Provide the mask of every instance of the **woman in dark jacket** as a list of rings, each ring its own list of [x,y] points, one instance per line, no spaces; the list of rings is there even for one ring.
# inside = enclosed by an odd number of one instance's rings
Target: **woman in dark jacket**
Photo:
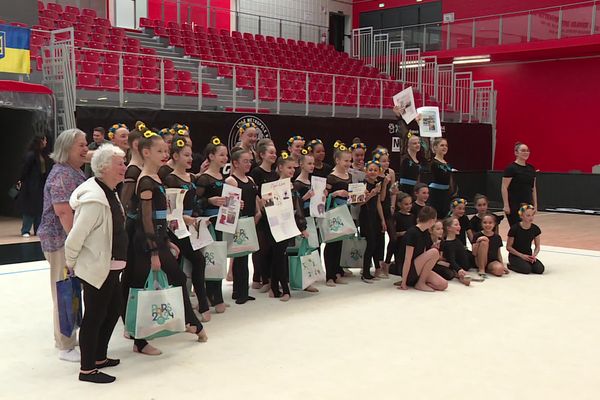
[[[46,179],[51,167],[51,161],[46,150],[47,140],[46,136],[36,136],[33,140],[29,150],[25,155],[23,168],[20,180],[20,193],[18,199],[18,205],[22,213],[22,222],[21,235],[24,237],[29,237],[32,224],[34,229],[34,235],[36,235],[40,223],[43,205],[43,190]]]

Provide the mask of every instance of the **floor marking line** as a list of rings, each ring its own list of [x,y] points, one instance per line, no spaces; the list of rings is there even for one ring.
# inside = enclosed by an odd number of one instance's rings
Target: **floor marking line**
[[[38,269],[32,269],[20,271],[4,272],[0,273],[0,275],[7,275],[18,274],[23,273],[40,271],[44,270],[48,270],[51,268],[40,268]]]

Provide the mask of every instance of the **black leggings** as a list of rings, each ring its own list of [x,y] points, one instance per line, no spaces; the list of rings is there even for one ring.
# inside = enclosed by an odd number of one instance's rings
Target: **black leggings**
[[[342,247],[342,241],[337,241],[339,242],[326,243],[324,249],[324,259],[326,271],[326,281],[331,280],[335,281],[337,278],[337,274],[343,275],[343,270],[340,266],[340,259]]]
[[[197,327],[198,331],[202,330],[203,326],[194,313],[186,287],[187,278],[185,274],[179,266],[179,264],[171,252],[166,241],[158,244],[158,249],[161,266],[161,270],[167,275],[168,280],[171,285],[181,287],[185,312],[185,322],[190,325]],[[143,288],[150,272],[150,254],[142,250],[146,245],[146,239],[144,233],[136,235],[136,251],[137,253],[135,267],[131,273],[131,288]],[[143,339],[136,339],[135,344],[139,351],[148,343]],[[220,286],[221,282],[217,282]]]
[[[390,264],[393,256],[395,255],[397,246],[398,246],[398,242],[396,236],[396,226],[395,219],[391,215],[386,218],[386,223],[387,233],[389,237],[389,241],[387,247],[385,259],[385,264]]]
[[[248,279],[249,281],[248,256],[244,256],[242,257],[238,257],[233,259],[233,295],[235,299],[242,300],[247,299],[249,294]]]
[[[283,240],[285,241],[272,243],[271,252],[272,260],[271,269],[271,280],[270,278],[271,289],[276,297],[281,297],[282,294],[279,289],[280,285],[284,295],[290,295],[289,278],[289,267],[286,252],[287,248],[290,244],[290,240]]]
[[[192,271],[191,278],[195,293],[198,300],[199,312],[203,313],[209,310],[209,308],[206,291],[205,278],[205,267],[206,265],[204,257],[200,250],[193,250],[191,243],[189,238],[179,239],[169,231],[170,240],[180,248],[180,262],[184,258],[190,261],[192,265]]]
[[[443,190],[431,188],[429,190],[430,194],[429,201],[431,207],[435,208],[437,212],[437,219],[443,219],[447,217],[449,213],[451,197],[450,199],[450,193],[448,189]]]
[[[253,276],[253,282],[263,283],[263,285],[268,284],[271,275],[270,266],[272,264],[271,255],[271,244],[272,239],[267,226],[266,229],[262,220],[257,227],[257,235],[260,249],[252,254],[253,268],[254,269]]]
[[[360,228],[361,236],[365,238],[367,243],[363,259],[363,268],[362,273],[364,278],[370,279],[372,276],[370,270],[373,261],[376,268],[380,268],[379,263],[378,253],[383,249],[382,245],[380,228],[375,221],[371,221],[369,217],[365,215],[363,215],[360,221],[361,230]]]
[[[81,353],[81,369],[85,371],[95,370],[96,366],[96,361],[104,361],[107,357],[107,352],[108,344],[117,321],[122,311],[122,296],[119,278],[121,271],[112,269],[99,290],[80,278],[83,289],[83,297],[85,308],[81,327],[79,333],[79,342]]]
[[[450,268],[440,264],[436,264],[433,269],[433,272],[437,273],[439,275],[446,280],[449,281],[453,279],[457,276],[456,272]]]
[[[540,260],[536,260],[536,262],[532,264],[510,253],[508,259],[509,263],[508,268],[512,271],[519,273],[526,274],[531,274],[529,273],[538,274],[542,274],[545,270],[544,266]]]

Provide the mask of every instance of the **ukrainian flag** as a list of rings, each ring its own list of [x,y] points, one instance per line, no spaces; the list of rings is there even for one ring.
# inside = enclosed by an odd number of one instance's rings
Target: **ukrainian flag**
[[[30,29],[26,28],[9,26],[10,25],[0,25],[0,72],[4,72],[26,74],[30,74]]]

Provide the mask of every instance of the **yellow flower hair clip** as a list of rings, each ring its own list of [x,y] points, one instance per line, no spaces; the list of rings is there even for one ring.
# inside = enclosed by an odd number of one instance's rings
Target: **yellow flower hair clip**
[[[107,135],[110,140],[113,140],[114,138],[114,134],[112,130],[109,130],[108,135]]]
[[[140,123],[136,128],[140,131],[144,131],[148,129],[147,128],[145,124],[144,123]]]
[[[217,146],[221,144],[221,140],[217,137],[215,137],[214,139],[213,137],[212,144],[216,146]]]
[[[281,157],[283,160],[287,160],[290,156],[288,152],[284,151],[281,152]]]
[[[339,150],[342,151],[347,151],[348,149],[345,144],[341,143],[338,147]]]
[[[350,146],[352,150],[361,149],[366,150],[367,148],[365,144],[361,142],[359,143],[354,143]]]
[[[341,144],[343,144],[341,140],[336,140],[336,141],[333,146],[335,148],[333,149],[338,149]]]
[[[256,124],[255,123],[247,122],[243,124],[242,124],[239,129],[239,134],[242,135],[245,131],[246,130],[250,128],[256,128]]]
[[[467,205],[467,201],[465,199],[461,198],[457,198],[453,200],[451,204],[454,207],[456,207],[460,204],[464,204],[465,206]]]
[[[535,208],[533,205],[529,204],[524,204],[519,208],[518,213],[518,215],[521,216],[527,210],[535,210]]]
[[[143,136],[147,139],[151,138],[153,136],[157,136],[156,133],[153,132],[149,130],[146,130],[143,134]]]
[[[291,146],[294,142],[295,141],[304,141],[304,137],[303,137],[299,135],[295,135],[295,136],[290,137],[287,142],[288,146]]]
[[[177,134],[181,136],[185,136],[187,132],[185,129],[179,129],[178,131],[177,129]]]
[[[371,165],[375,165],[381,170],[382,167],[381,166],[380,162],[374,159],[373,160],[369,160],[366,164],[366,168],[367,168]]]
[[[301,151],[301,154],[304,155],[308,155],[309,151],[305,148],[304,147]]]
[[[186,144],[184,140],[180,139],[179,138],[176,142],[176,146],[179,148],[181,148],[185,147]]]

